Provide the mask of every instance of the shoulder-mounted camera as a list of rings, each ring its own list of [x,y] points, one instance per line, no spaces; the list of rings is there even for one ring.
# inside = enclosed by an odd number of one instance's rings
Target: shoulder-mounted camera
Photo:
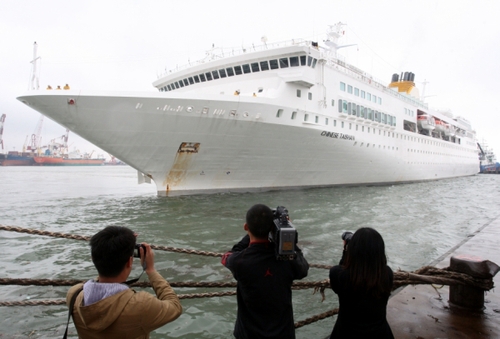
[[[276,258],[279,260],[294,260],[296,256],[297,231],[289,219],[288,210],[282,206],[278,206],[273,212],[273,219],[274,227],[269,234],[269,240],[275,244]]]

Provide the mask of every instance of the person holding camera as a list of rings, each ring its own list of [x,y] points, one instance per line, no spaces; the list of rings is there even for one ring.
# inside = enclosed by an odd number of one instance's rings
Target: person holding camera
[[[118,226],[109,226],[92,236],[90,243],[92,260],[98,272],[98,279],[75,285],[68,292],[66,298],[79,338],[149,338],[150,332],[178,318],[182,312],[182,307],[177,296],[167,281],[155,270],[154,261],[154,253],[149,244],[136,245],[136,235],[129,228]],[[143,291],[135,292],[125,283],[131,272],[133,264],[134,252],[137,247],[141,263],[157,296]]]
[[[388,299],[392,290],[393,282],[393,272],[387,264],[384,241],[381,235],[371,227],[359,228],[352,236],[343,236],[346,254],[342,259],[342,264],[332,267],[329,274],[331,288],[339,297],[339,312],[330,338],[340,339],[353,338],[367,338],[390,339],[394,338],[392,331],[386,319],[386,311]]]
[[[236,339],[249,338],[253,339],[268,338],[280,338],[295,339],[295,334],[292,303],[292,293],[291,288],[293,280],[307,277],[309,266],[300,249],[296,245],[294,257],[279,260],[274,243],[269,241],[269,234],[275,226],[273,211],[266,205],[258,204],[253,206],[247,211],[244,229],[248,234],[228,252],[222,258],[221,263],[229,269],[237,281],[237,317],[233,334]]]

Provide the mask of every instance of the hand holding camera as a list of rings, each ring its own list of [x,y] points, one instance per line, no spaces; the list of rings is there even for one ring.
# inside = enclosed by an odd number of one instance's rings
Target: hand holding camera
[[[348,250],[347,249],[348,244],[351,239],[353,235],[353,232],[347,231],[343,233],[341,237],[344,243],[344,251]]]
[[[135,245],[134,256],[135,257],[141,258],[141,264],[144,269],[146,273],[155,271],[154,264],[154,253],[151,248],[149,244],[145,243],[140,243],[142,244],[137,244]]]

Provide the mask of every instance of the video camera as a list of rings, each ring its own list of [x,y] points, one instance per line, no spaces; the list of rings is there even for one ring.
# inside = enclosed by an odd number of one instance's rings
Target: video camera
[[[296,257],[296,252],[295,248],[298,236],[296,229],[290,221],[288,211],[284,206],[278,206],[273,212],[273,217],[274,227],[269,234],[269,240],[275,243],[276,258],[279,260],[294,260]]]

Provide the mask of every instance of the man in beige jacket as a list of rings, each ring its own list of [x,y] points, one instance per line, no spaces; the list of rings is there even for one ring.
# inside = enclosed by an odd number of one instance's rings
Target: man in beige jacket
[[[179,317],[182,312],[182,307],[177,296],[167,281],[154,268],[154,253],[148,244],[143,243],[139,250],[142,264],[156,293],[156,297],[146,291],[136,292],[124,284],[132,269],[134,251],[136,239],[135,235],[129,228],[118,226],[109,226],[93,236],[90,241],[92,260],[98,272],[98,281],[90,280],[85,283],[73,286],[69,291],[66,299],[69,307],[73,295],[78,292],[73,309],[73,319],[79,338],[85,339],[90,338],[121,338],[149,338],[150,332]]]

